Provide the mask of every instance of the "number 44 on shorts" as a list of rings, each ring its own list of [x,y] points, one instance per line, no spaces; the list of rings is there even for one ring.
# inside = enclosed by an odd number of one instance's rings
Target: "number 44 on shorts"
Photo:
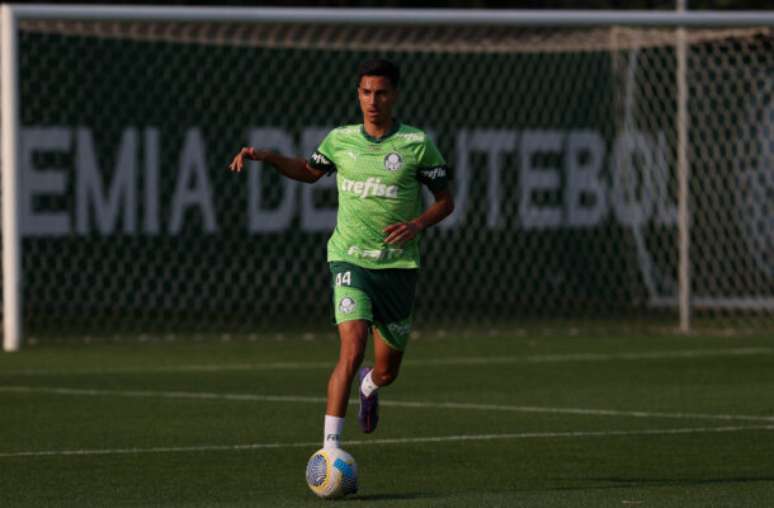
[[[336,287],[345,286],[351,286],[351,271],[345,271],[347,272],[338,273],[336,274],[335,283]]]

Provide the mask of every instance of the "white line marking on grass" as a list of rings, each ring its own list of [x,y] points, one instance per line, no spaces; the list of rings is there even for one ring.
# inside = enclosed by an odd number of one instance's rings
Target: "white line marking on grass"
[[[0,375],[31,376],[62,375],[103,374],[161,373],[211,372],[265,370],[299,370],[332,369],[335,362],[279,362],[224,364],[196,364],[150,367],[145,366],[129,367],[96,368],[78,369],[24,369],[0,372]]]
[[[38,393],[73,396],[108,396],[136,398],[194,399],[199,400],[247,401],[276,402],[325,403],[326,399],[322,397],[288,396],[216,393],[202,392],[164,391],[79,389],[51,387],[5,386],[0,386],[0,392]]]
[[[405,367],[424,367],[466,365],[493,365],[559,363],[652,360],[705,358],[764,355],[774,355],[774,348],[764,347],[652,351],[632,353],[579,353],[509,356],[455,357],[420,360],[409,360],[402,362]],[[25,369],[0,371],[0,375],[21,376],[148,373],[207,372],[278,370],[299,370],[332,369],[334,361],[328,362],[279,362],[224,364],[195,364],[152,367],[125,367],[82,369]]]
[[[452,402],[444,403],[422,402],[400,402],[387,400],[379,401],[381,405],[388,406],[448,409],[515,412],[534,413],[570,414],[582,416],[610,416],[644,418],[689,419],[721,420],[730,421],[745,421],[774,422],[774,416],[745,415],[735,414],[680,413],[663,412],[633,411],[581,408],[566,408],[531,406],[520,406],[491,404],[457,403]]]
[[[768,355],[774,354],[774,348],[762,347],[749,347],[747,348],[732,348],[689,350],[650,351],[631,353],[576,353],[518,356],[480,357],[451,358],[447,359],[442,358],[422,361],[422,366],[445,365],[486,365],[524,363],[553,363],[576,362],[598,362],[622,360],[649,360],[706,358],[732,356]]]
[[[774,431],[774,425],[764,426],[736,426],[654,429],[619,431],[581,431],[559,432],[537,432],[436,436],[409,438],[396,438],[343,441],[342,446],[346,447],[376,445],[392,445],[470,441],[481,441],[527,439],[576,438],[677,435],[708,433],[727,433],[749,431]],[[99,449],[51,450],[13,452],[0,452],[0,458],[68,456],[111,455],[225,451],[245,451],[267,449],[298,448],[309,448],[318,447],[320,443],[316,442],[276,443],[261,443],[237,445],[213,445],[166,447]]]
[[[774,416],[731,414],[709,414],[701,413],[634,411],[582,408],[570,408],[447,402],[410,401],[382,400],[379,404],[389,407],[426,409],[441,409],[555,414],[568,414],[582,416],[600,416],[677,419],[764,422],[774,422]],[[321,397],[294,396],[172,391],[126,390],[79,389],[73,388],[17,386],[0,386],[0,392],[19,393],[38,393],[71,396],[92,396],[207,400],[273,402],[292,402],[323,404],[327,399]],[[358,403],[357,399],[352,399],[350,403]]]

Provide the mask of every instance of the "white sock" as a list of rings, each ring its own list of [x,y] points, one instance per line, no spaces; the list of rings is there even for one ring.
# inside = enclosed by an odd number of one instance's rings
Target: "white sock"
[[[373,369],[363,378],[360,388],[361,393],[366,397],[370,397],[373,392],[377,390],[379,386],[375,384],[372,378]]]
[[[324,439],[323,448],[339,448],[340,446],[341,435],[344,427],[345,418],[328,415],[326,413],[324,421]]]

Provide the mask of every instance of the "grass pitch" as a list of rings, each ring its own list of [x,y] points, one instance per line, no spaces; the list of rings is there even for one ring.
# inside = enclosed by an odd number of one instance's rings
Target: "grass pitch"
[[[381,425],[373,435],[360,434],[355,419],[357,405],[351,405],[343,445],[359,461],[361,492],[338,503],[347,506],[421,507],[522,506],[602,507],[771,506],[774,501],[774,336],[726,337],[576,335],[535,331],[516,334],[487,334],[477,337],[425,336],[411,343],[398,382],[382,392]],[[285,337],[105,342],[86,345],[68,343],[32,346],[20,353],[0,355],[0,506],[326,506],[307,489],[303,476],[307,459],[321,444],[326,381],[337,354],[337,340],[330,334],[320,337]]]

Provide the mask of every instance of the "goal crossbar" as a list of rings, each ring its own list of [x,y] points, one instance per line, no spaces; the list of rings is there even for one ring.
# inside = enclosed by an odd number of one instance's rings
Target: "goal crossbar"
[[[774,25],[774,12],[747,11],[725,12],[714,11],[694,12],[682,12],[634,10],[628,11],[600,10],[591,11],[577,10],[500,10],[456,9],[316,8],[188,7],[71,5],[64,6],[40,4],[36,5],[10,5],[9,12],[18,19],[100,20],[107,19],[123,21],[132,20],[145,20],[191,22],[293,23],[318,24],[501,26],[540,26],[581,27],[614,25],[652,27],[737,27]]]

